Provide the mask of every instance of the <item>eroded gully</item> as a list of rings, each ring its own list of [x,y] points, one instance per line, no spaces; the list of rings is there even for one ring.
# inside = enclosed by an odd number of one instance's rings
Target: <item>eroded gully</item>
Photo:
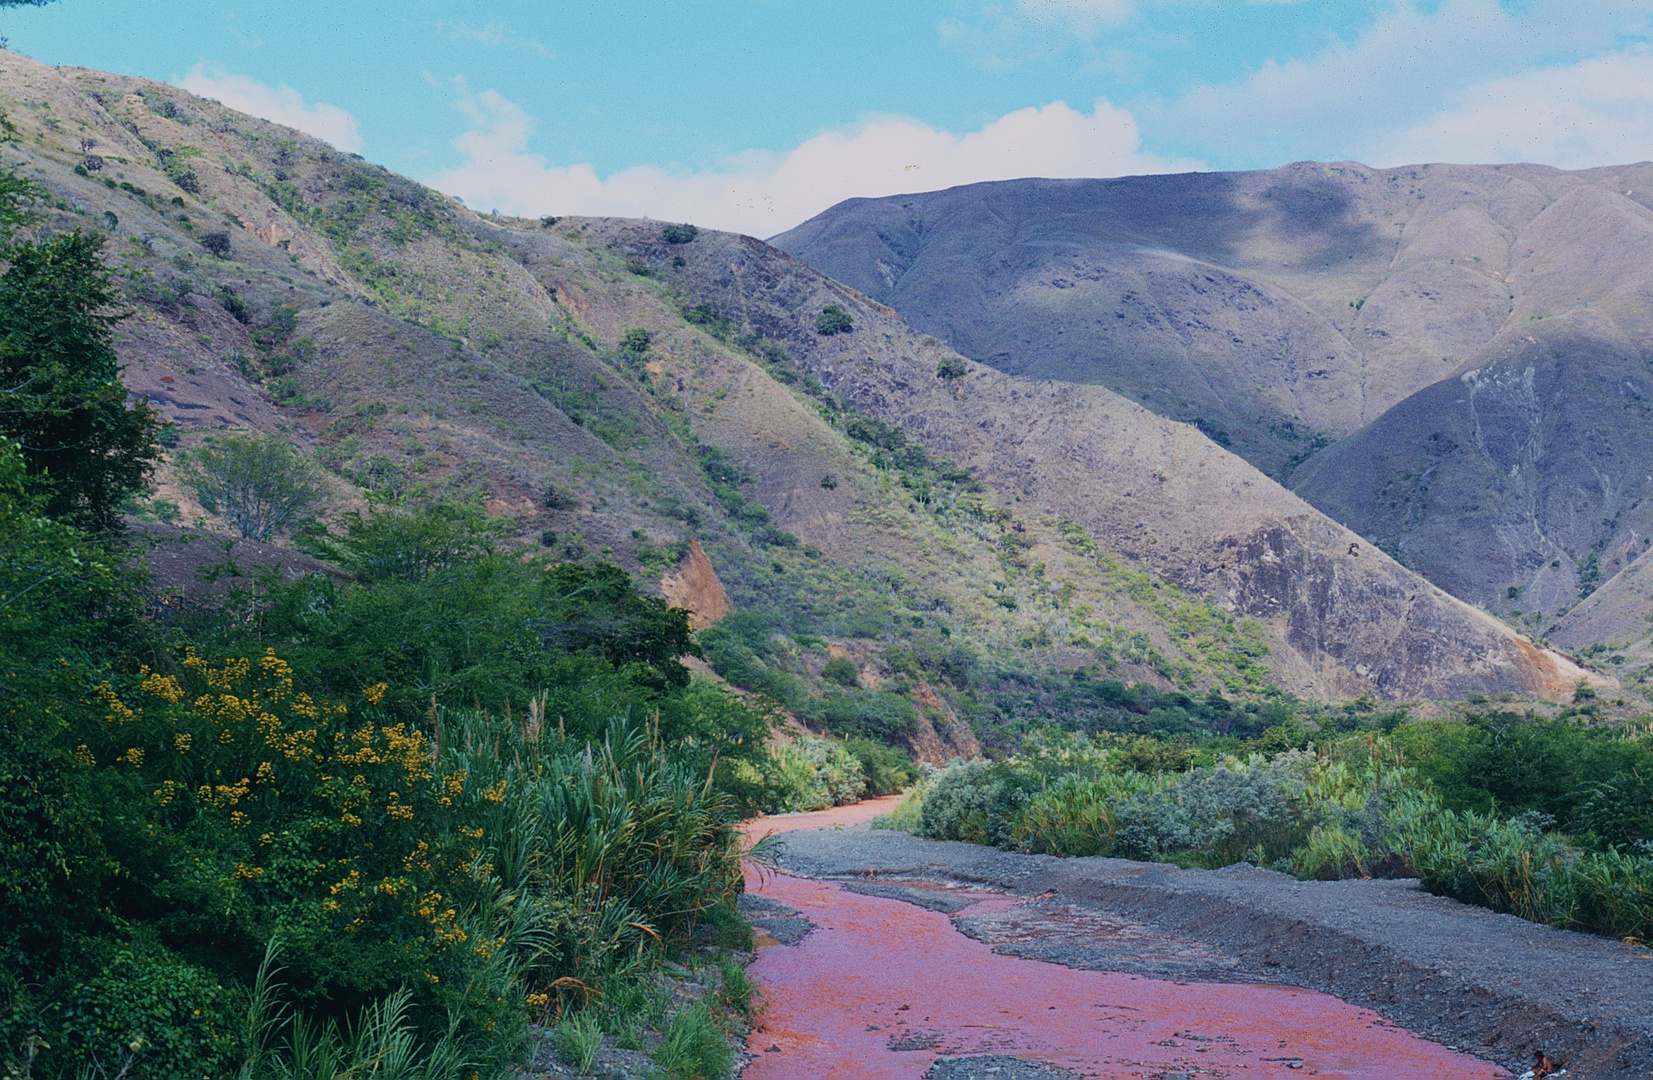
[[[976,927],[1027,902],[999,893],[910,881],[893,889],[924,904],[854,891],[842,883],[808,879],[749,865],[746,890],[762,926],[751,970],[762,986],[764,1006],[750,1038],[746,1080],[801,1080],[805,1078],[1026,1077],[1318,1077],[1508,1077],[1498,1066],[1433,1043],[1333,996],[1290,986],[1160,979],[1113,971],[1082,970],[995,952],[992,944],[963,934],[955,921],[963,915]],[[895,801],[887,798],[810,814],[762,818],[747,827],[752,836],[803,829],[860,829]]]

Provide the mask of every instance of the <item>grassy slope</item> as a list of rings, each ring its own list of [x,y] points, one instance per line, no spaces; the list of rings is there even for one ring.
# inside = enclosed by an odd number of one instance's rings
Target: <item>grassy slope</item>
[[[701,539],[737,605],[777,611],[782,629],[906,648],[961,646],[1010,671],[1049,672],[1079,667],[1159,684],[1258,691],[1267,679],[1256,628],[1178,593],[1126,558],[1099,562],[1081,532],[1064,537],[1055,518],[998,511],[1015,497],[940,481],[922,503],[866,444],[844,437],[844,419],[732,338],[684,320],[682,291],[584,237],[578,225],[481,218],[439,195],[298,134],[151,82],[41,65],[6,55],[0,82],[24,138],[7,151],[53,192],[41,229],[102,228],[133,305],[119,345],[131,388],[150,395],[185,431],[184,446],[225,425],[282,432],[333,468],[347,502],[375,488],[484,498],[493,511],[517,518],[529,543],[549,530],[559,551],[608,554],[649,581],[669,567],[690,535]],[[750,479],[734,487],[805,544],[777,547],[754,521],[732,514],[701,460],[708,446]],[[637,326],[653,337],[645,357],[630,357],[614,346]],[[81,139],[93,139],[103,168],[76,175]],[[221,230],[232,240],[227,259],[207,254],[200,237]],[[186,520],[201,513],[163,472],[161,493],[183,503]],[[807,679],[825,657],[805,648],[792,661]]]

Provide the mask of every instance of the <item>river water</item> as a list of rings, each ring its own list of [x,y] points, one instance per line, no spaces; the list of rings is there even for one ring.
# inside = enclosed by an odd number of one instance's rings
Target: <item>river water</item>
[[[1082,1076],[1162,1078],[1227,1077],[1508,1077],[1504,1069],[1421,1038],[1328,994],[1276,985],[1171,981],[1121,973],[1083,970],[1001,954],[960,932],[949,915],[897,900],[848,892],[842,886],[748,867],[747,890],[796,909],[816,926],[799,944],[783,945],[761,935],[752,973],[762,986],[764,1006],[748,1042],[753,1059],[744,1080],[919,1078],[940,1058],[976,1055],[1012,1056],[1062,1067]],[[803,828],[859,828],[897,801],[893,797],[815,813],[758,819],[747,827],[752,836]],[[1001,894],[950,889],[949,898],[970,902],[959,914],[984,915],[1024,902]]]

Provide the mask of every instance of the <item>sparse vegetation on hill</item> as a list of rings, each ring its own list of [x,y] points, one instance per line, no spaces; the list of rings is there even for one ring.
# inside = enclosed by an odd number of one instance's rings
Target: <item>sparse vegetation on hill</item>
[[[1645,688],[1653,675],[1653,640],[1638,589],[1616,590],[1581,619],[1567,613],[1615,575],[1631,573],[1653,529],[1645,476],[1652,355],[1635,329],[1648,318],[1649,166],[1645,163],[1571,172],[1534,165],[1371,168],[1347,163],[1299,163],[1265,171],[1085,180],[1014,180],[913,195],[845,201],[775,239],[777,246],[885,304],[971,358],[1024,379],[1103,384],[1240,455],[1406,566],[1532,636],[1575,649],[1601,644],[1613,674]]]

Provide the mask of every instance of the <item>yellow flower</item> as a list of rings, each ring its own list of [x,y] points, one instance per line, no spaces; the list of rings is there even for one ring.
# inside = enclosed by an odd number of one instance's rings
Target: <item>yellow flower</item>
[[[502,802],[507,786],[507,780],[501,779],[484,794],[484,799],[489,802],[498,803]]]
[[[80,744],[76,749],[75,755],[78,763],[85,766],[90,766],[95,764],[95,758],[86,744]]]
[[[122,702],[108,682],[103,682],[97,688],[96,692],[107,708],[106,719],[111,722],[122,723],[135,719],[136,713]]]
[[[143,690],[154,697],[160,698],[172,704],[179,702],[185,695],[184,689],[173,676],[150,673],[146,667],[143,671],[146,676],[140,685]]]
[[[129,763],[134,767],[141,767],[143,763],[145,755],[145,751],[141,748],[131,748],[118,760],[123,760]]]
[[[368,687],[363,691],[363,695],[370,704],[376,705],[380,704],[388,688],[386,683],[381,683]]]
[[[542,1007],[548,1004],[550,999],[548,994],[542,993],[534,993],[528,995],[525,1000],[526,1004],[531,1007],[536,1008]]]
[[[175,747],[180,754],[189,752],[192,742],[192,736],[188,733],[180,733],[174,736],[174,743]]]

